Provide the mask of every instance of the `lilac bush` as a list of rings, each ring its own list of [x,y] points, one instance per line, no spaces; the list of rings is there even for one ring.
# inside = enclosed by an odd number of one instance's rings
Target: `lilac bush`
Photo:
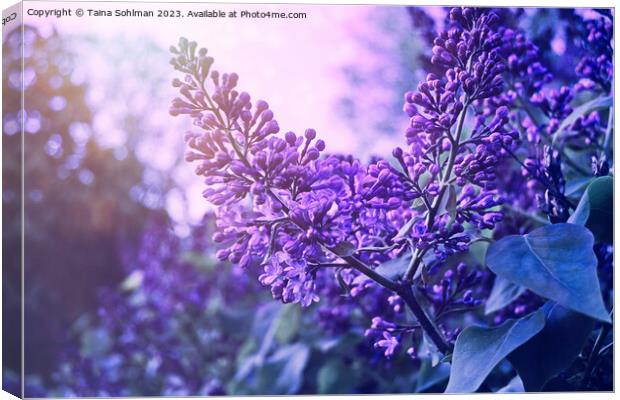
[[[224,276],[214,271],[209,235],[211,224],[207,214],[203,226],[195,229],[189,239],[181,240],[170,231],[169,223],[163,218],[155,218],[146,229],[136,254],[129,250],[125,256],[127,276],[119,288],[107,288],[100,292],[100,307],[95,315],[86,315],[77,321],[73,329],[76,337],[71,337],[61,357],[59,369],[51,386],[53,395],[63,397],[153,395],[215,395],[224,393],[223,386],[231,368],[229,351],[244,343],[243,326],[238,324],[236,332],[226,331],[221,327],[225,320],[221,309],[205,310],[205,299],[226,302],[240,308],[246,308],[256,300],[256,290],[252,291],[249,277],[239,274],[236,267],[220,265],[221,269],[227,268]]]
[[[271,296],[254,283],[259,271],[242,271],[240,266],[218,261],[210,237],[213,232],[213,217],[207,213],[201,225],[194,227],[189,237],[180,239],[171,230],[170,222],[161,217],[148,224],[137,251],[129,249],[124,256],[127,276],[119,286],[100,291],[100,309],[95,313],[85,315],[74,323],[59,362],[59,367],[49,384],[30,379],[26,384],[28,393],[42,397],[48,395],[66,397],[118,396],[276,394],[293,393],[304,387],[319,393],[376,392],[398,392],[410,390],[410,385],[395,382],[386,384],[393,368],[414,373],[417,366],[407,356],[383,362],[367,344],[362,334],[366,316],[356,314],[349,303],[335,303],[342,296],[334,295],[330,315],[322,313],[301,315],[298,305],[283,305],[272,301]],[[273,385],[274,378],[292,369],[296,369],[283,384]],[[301,361],[282,362],[281,355],[283,351],[294,361],[297,354],[305,354]],[[339,374],[333,368],[347,371],[335,385],[329,377]],[[370,379],[364,375],[369,364],[375,366],[375,377]],[[321,294],[327,296],[330,289],[327,282]],[[349,331],[360,331],[359,335],[346,336]],[[311,372],[318,363],[322,368]],[[353,349],[355,358],[349,357]]]
[[[403,146],[395,148],[390,159],[375,157],[368,163],[348,155],[328,154],[325,143],[313,129],[282,134],[269,104],[237,89],[239,76],[212,70],[214,59],[194,42],[182,38],[173,52],[172,66],[183,75],[172,82],[180,94],[172,101],[171,115],[189,115],[196,129],[186,134],[187,161],[196,165],[196,174],[205,180],[204,198],[217,208],[214,241],[222,245],[216,256],[249,271],[259,268],[258,282],[269,287],[274,299],[308,308],[319,302],[318,315],[326,329],[346,329],[347,315],[359,308],[372,319],[364,334],[372,340],[375,349],[389,359],[404,350],[413,360],[431,354],[437,362],[453,362],[447,391],[474,391],[479,389],[499,359],[487,371],[467,365],[477,358],[466,353],[479,346],[478,356],[494,345],[511,361],[526,390],[539,390],[554,379],[565,379],[574,390],[588,387],[593,360],[569,378],[557,377],[578,358],[591,333],[599,332],[597,343],[607,340],[609,318],[596,276],[597,261],[591,244],[609,242],[609,225],[597,212],[611,213],[606,176],[612,172],[611,48],[612,22],[606,15],[588,22],[582,58],[576,68],[574,84],[558,86],[535,46],[520,29],[503,25],[502,13],[487,9],[455,8],[450,10],[448,28],[434,37],[431,61],[435,71],[404,96],[404,111],[411,121],[404,132]],[[569,355],[547,355],[563,359],[560,370],[555,365],[539,373],[537,384],[521,367],[519,356],[547,339],[545,328],[564,323],[567,317],[598,321],[576,340],[582,344]],[[566,283],[572,260],[548,255],[560,251],[584,260],[588,276],[582,284]],[[472,317],[481,320],[480,305],[494,301],[492,327],[468,327]],[[558,289],[540,290],[540,283],[550,276],[560,282]],[[519,268],[506,270],[505,257],[523,261]],[[521,338],[510,337],[510,330],[517,325],[525,329]],[[517,245],[506,247],[509,241],[528,244],[523,251]],[[588,307],[576,305],[586,295]],[[485,343],[497,334],[499,343]]]

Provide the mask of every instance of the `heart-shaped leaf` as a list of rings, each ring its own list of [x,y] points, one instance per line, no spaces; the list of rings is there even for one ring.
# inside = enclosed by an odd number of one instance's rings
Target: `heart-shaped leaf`
[[[597,242],[607,242],[611,243],[613,240],[613,178],[609,176],[595,178],[588,186],[579,203],[576,209],[570,217],[568,222],[587,227],[594,235]]]
[[[594,326],[594,320],[581,314],[567,309],[553,302],[547,302],[542,308],[545,314],[546,320],[545,327],[529,341],[509,355],[508,359],[517,371],[523,382],[526,391],[540,391],[549,380],[568,368],[579,354],[587,338]]]
[[[466,393],[476,391],[497,364],[509,354],[543,329],[545,321],[545,316],[543,310],[539,310],[518,320],[508,320],[501,325],[494,328],[473,326],[464,329],[458,337],[456,341],[452,359],[451,373],[446,391],[448,393]]]
[[[565,193],[564,191],[565,196],[570,197],[574,195],[580,195],[582,191],[584,191],[591,182],[592,178],[588,176],[586,177],[580,177],[568,180],[565,187]]]
[[[508,236],[490,245],[487,255],[487,264],[494,273],[516,284],[526,287],[541,296],[555,301],[563,306],[604,322],[612,322],[604,306],[596,271],[597,260],[592,248],[594,241],[590,230],[578,225],[563,223],[544,226],[524,235]]]
[[[522,381],[518,374],[508,383],[508,384],[497,391],[497,393],[521,393],[525,392],[524,386]]]
[[[485,306],[485,313],[487,315],[502,309],[508,305],[526,291],[524,287],[517,285],[499,276],[496,276],[493,287]]]
[[[446,363],[441,363],[435,366],[432,366],[432,362],[427,359],[423,360],[418,374],[416,388],[416,393],[424,392],[447,380],[450,374],[450,364]],[[442,385],[445,386],[445,383]]]

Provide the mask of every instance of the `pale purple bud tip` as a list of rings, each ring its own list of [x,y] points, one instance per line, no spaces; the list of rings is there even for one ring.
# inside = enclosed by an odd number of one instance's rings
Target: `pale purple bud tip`
[[[290,146],[291,144],[291,146],[295,144],[296,140],[297,139],[295,133],[290,131],[285,134],[285,139]]]
[[[307,129],[305,132],[305,136],[307,140],[313,140],[316,136],[316,131],[313,129]]]

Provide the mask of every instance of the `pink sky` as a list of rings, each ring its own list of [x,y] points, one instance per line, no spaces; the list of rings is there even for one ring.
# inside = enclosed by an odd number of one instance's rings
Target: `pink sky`
[[[381,136],[379,140],[372,140],[372,132],[357,131],[334,109],[347,87],[342,74],[342,67],[350,64],[366,66],[378,61],[358,38],[367,35],[378,36],[372,31],[378,29],[371,23],[377,12],[389,13],[390,20],[397,26],[408,27],[410,23],[405,9],[400,7],[292,5],[169,4],[139,3],[37,2],[29,1],[24,4],[25,23],[37,26],[44,33],[54,28],[63,36],[77,37],[87,35],[105,39],[124,37],[135,39],[147,38],[163,49],[177,43],[181,35],[207,48],[216,61],[214,68],[224,72],[237,72],[240,76],[240,89],[249,92],[255,100],[259,98],[269,101],[283,132],[291,130],[299,133],[312,126],[326,142],[329,151],[350,153],[366,158],[370,153],[386,155],[403,140],[401,135]],[[307,14],[307,19],[258,19],[160,18],[75,16],[77,8],[115,11],[127,9],[142,10],[174,9],[185,13],[189,11],[220,10],[227,12],[246,10],[253,11],[302,12]],[[169,101],[175,94],[171,87],[168,92],[149,102],[154,108],[148,111],[154,125],[168,129],[163,138],[157,138],[145,152],[151,156],[158,153],[160,161],[175,158],[177,149],[172,145],[191,124],[179,127],[180,121],[168,116]],[[197,220],[206,209],[206,205],[200,194],[203,189],[202,182],[192,174],[193,167],[184,165],[182,169],[174,172],[185,195],[191,200],[191,204],[182,204],[179,191],[169,193],[169,210],[179,221],[188,218],[181,215],[181,210],[190,210],[190,220]],[[95,130],[107,133],[102,142],[114,141],[114,129],[111,122],[105,122],[113,116],[100,112],[95,119]],[[105,66],[92,54],[77,54],[85,59],[84,64],[94,64],[96,72],[90,74],[90,81],[99,74],[115,75],[117,70]],[[41,18],[27,14],[29,10],[47,10],[62,8],[71,9],[74,16]],[[389,41],[383,41],[386,52],[399,50]],[[92,85],[91,96],[98,96],[96,81]],[[129,104],[113,104],[110,108],[133,107]],[[365,95],[378,97],[387,95],[378,91]],[[165,57],[157,67],[166,67],[169,56]],[[177,73],[169,68],[170,81]],[[139,83],[140,75],[131,77]],[[135,59],[138,64],[144,60]],[[404,116],[401,123],[406,124]]]
[[[240,76],[240,87],[256,98],[263,98],[271,104],[283,129],[300,132],[309,127],[315,128],[325,139],[332,150],[351,151],[351,144],[355,142],[356,134],[342,119],[334,115],[334,102],[346,87],[342,86],[341,69],[344,64],[354,62],[373,62],[359,57],[366,55],[352,33],[364,29],[368,15],[377,9],[373,6],[262,5],[196,4],[176,4],[172,5],[136,3],[29,2],[25,3],[25,9],[48,9],[57,8],[113,10],[120,9],[154,10],[172,8],[181,12],[211,10],[231,11],[235,10],[297,12],[307,12],[307,19],[276,19],[136,18],[81,17],[43,18],[25,15],[25,22],[44,28],[54,26],[60,33],[95,35],[101,37],[123,34],[149,37],[165,49],[177,42],[180,35],[195,40],[202,46],[207,47],[216,60],[215,68],[225,71],[236,71]],[[377,150],[388,151],[393,146],[379,144]],[[401,8],[403,20],[407,18],[405,10]]]

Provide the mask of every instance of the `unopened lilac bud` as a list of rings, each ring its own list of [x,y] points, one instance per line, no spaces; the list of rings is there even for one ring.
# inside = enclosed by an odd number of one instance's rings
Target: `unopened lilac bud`
[[[292,146],[295,144],[297,138],[294,132],[293,132],[290,131],[285,134],[285,139],[288,144]]]
[[[308,140],[314,140],[316,137],[316,131],[313,129],[307,129],[305,132],[305,138]]]
[[[417,109],[414,105],[410,103],[406,103],[403,107],[403,111],[410,117],[412,117],[418,113]]]
[[[508,115],[509,111],[507,107],[506,106],[502,106],[498,108],[496,112],[496,115],[501,118],[506,118]]]
[[[320,155],[318,150],[315,148],[310,148],[307,152],[306,156],[309,160],[313,161],[318,159]]]
[[[243,110],[240,114],[240,118],[246,123],[251,121],[252,117],[252,116],[251,112],[247,110]]]
[[[249,102],[250,100],[250,95],[246,92],[241,92],[238,99],[240,103],[245,104]]]
[[[272,111],[267,109],[261,113],[261,119],[264,121],[270,121],[273,119],[274,115]]]
[[[216,254],[216,258],[221,261],[224,261],[228,259],[230,255],[230,251],[227,249],[219,249]]]
[[[278,121],[272,120],[271,119],[265,128],[267,134],[274,134],[279,132],[279,126],[277,122]]]
[[[261,112],[268,109],[268,107],[269,107],[267,102],[263,100],[258,100],[256,103],[256,108],[258,112]]]

